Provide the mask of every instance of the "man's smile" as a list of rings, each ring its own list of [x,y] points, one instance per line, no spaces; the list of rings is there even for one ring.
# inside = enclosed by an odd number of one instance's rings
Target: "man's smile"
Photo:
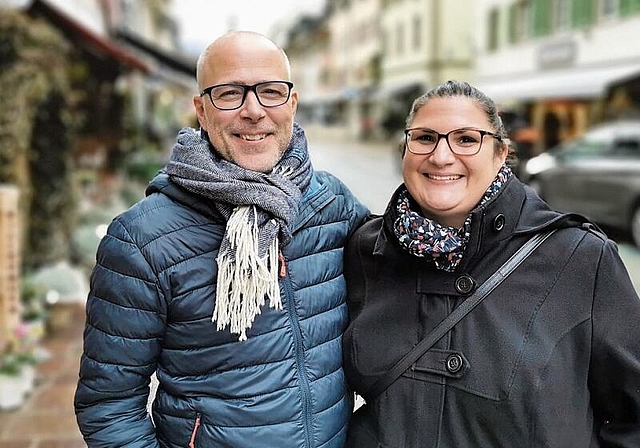
[[[262,134],[235,134],[235,135],[244,140],[249,141],[257,141],[265,139],[268,135],[269,134],[264,133]]]

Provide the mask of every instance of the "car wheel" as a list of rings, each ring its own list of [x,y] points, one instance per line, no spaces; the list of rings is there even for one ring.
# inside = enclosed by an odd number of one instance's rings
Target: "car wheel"
[[[633,241],[637,247],[640,247],[640,204],[638,204],[632,214],[630,230],[631,230],[631,234]]]

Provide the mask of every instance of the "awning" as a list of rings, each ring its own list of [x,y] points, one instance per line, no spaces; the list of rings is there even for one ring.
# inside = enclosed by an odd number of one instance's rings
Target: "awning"
[[[331,104],[343,101],[350,101],[359,98],[363,93],[363,89],[349,87],[340,90],[336,90],[331,92],[315,93],[309,92],[311,91],[300,92],[300,104],[305,105]]]
[[[35,15],[43,15],[53,24],[72,37],[76,38],[75,40],[93,53],[108,57],[119,62],[124,65],[145,73],[149,72],[149,67],[142,61],[122,47],[111,41],[106,37],[100,35],[74,19],[47,2],[43,0],[35,0],[29,9],[29,13]]]
[[[624,86],[638,90],[640,89],[640,72],[636,72],[628,76],[620,78],[610,83],[607,87],[607,93],[610,94],[613,89]],[[636,97],[640,100],[640,95]]]
[[[640,72],[640,63],[630,65],[585,69],[578,68],[537,73],[527,76],[511,76],[505,79],[495,80],[483,80],[476,82],[475,86],[496,102],[515,101],[542,99],[573,98],[577,99],[592,98],[603,96],[608,85],[617,80]]]
[[[116,38],[151,57],[160,64],[179,73],[187,76],[191,79],[195,79],[196,69],[196,61],[187,59],[179,55],[171,54],[150,42],[146,41],[142,38],[125,30],[120,30],[115,33]]]
[[[386,99],[392,97],[397,97],[408,93],[413,92],[411,96],[417,96],[418,92],[424,92],[424,87],[421,83],[413,81],[408,81],[410,82],[391,84],[383,85],[374,92],[372,93],[371,98],[376,99]]]

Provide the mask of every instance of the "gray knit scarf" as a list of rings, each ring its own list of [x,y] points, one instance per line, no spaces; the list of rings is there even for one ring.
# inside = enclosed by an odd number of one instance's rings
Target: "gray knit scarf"
[[[229,325],[231,332],[240,334],[239,340],[246,340],[246,332],[268,297],[271,308],[282,308],[278,280],[278,256],[281,248],[290,242],[300,200],[310,183],[313,171],[308,155],[307,142],[303,128],[294,123],[292,138],[285,154],[269,174],[245,169],[220,157],[197,131],[191,128],[182,129],[179,133],[169,161],[165,168],[174,183],[194,193],[212,200],[217,210],[227,219],[226,230],[221,243],[217,259],[218,267],[216,301],[212,319],[220,331]]]

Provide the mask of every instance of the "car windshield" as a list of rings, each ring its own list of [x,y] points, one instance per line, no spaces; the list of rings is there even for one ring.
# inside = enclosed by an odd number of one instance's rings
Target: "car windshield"
[[[558,149],[558,155],[567,157],[574,157],[610,155],[634,155],[640,153],[640,138],[637,127],[629,126],[607,126],[594,129],[588,132],[580,139],[568,142]]]
[[[601,155],[607,152],[610,147],[610,140],[596,139],[589,136],[566,144],[566,145],[561,148],[559,154],[567,156],[588,156]]]

